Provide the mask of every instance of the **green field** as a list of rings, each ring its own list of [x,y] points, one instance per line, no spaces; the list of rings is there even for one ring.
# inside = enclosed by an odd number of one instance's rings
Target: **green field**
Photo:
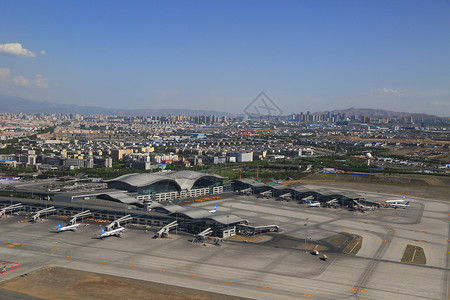
[[[403,262],[419,264],[426,264],[426,257],[423,248],[418,246],[411,245],[407,245],[404,252],[403,256],[401,260]]]

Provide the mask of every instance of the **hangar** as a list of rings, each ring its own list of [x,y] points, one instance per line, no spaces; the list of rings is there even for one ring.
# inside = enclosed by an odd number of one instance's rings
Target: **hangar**
[[[223,183],[224,177],[213,174],[204,173],[192,171],[172,171],[170,172],[146,173],[136,173],[124,175],[114,179],[106,181],[109,189],[125,190],[130,193],[135,193],[136,196],[147,196],[151,199],[156,201],[176,199],[177,198],[194,197],[211,194],[216,194],[223,193]]]

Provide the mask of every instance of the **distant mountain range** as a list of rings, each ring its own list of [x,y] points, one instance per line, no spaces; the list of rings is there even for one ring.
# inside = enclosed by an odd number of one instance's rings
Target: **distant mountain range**
[[[432,115],[412,113],[402,112],[398,112],[380,109],[356,108],[348,108],[350,109],[334,110],[330,111],[331,114],[339,114],[347,116],[345,117],[356,116],[381,117],[383,118],[402,117],[407,117],[409,116],[427,118],[439,118],[436,116]],[[329,112],[327,111],[323,112],[319,112],[313,114],[325,114]]]
[[[18,97],[0,95],[0,112],[7,113],[45,113],[68,114],[68,113],[86,115],[112,115],[135,116],[156,116],[179,115],[191,116],[208,115],[212,115],[232,117],[236,117],[240,115],[230,113],[211,110],[174,109],[118,109],[93,106],[83,106],[71,104],[60,104],[49,102],[29,100]],[[421,114],[417,114],[402,112],[397,112],[380,109],[350,108],[349,109],[335,110],[330,111],[331,114],[339,114],[348,116],[353,116],[386,117],[405,117],[410,116],[426,118],[437,118],[436,116]],[[325,114],[329,111],[312,113],[315,114]]]
[[[135,116],[155,116],[178,115],[192,116],[207,115],[212,115],[234,117],[237,115],[235,114],[210,110],[175,109],[119,109],[90,106],[83,106],[71,104],[62,104],[40,101],[29,100],[17,97],[0,95],[0,112],[7,113],[26,113],[30,114],[37,113],[73,114],[88,115],[112,115]]]

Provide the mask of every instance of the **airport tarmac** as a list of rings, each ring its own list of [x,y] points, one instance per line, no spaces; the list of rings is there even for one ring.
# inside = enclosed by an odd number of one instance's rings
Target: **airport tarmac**
[[[211,209],[217,204],[217,214],[232,213],[249,220],[252,225],[278,224],[284,232],[271,234],[273,240],[263,243],[247,243],[226,241],[220,246],[191,244],[191,235],[185,233],[171,234],[167,239],[151,239],[157,228],[149,230],[127,229],[121,238],[111,237],[102,240],[94,238],[100,234],[100,224],[83,225],[77,232],[53,232],[58,219],[52,218],[34,223],[23,223],[21,215],[0,219],[0,260],[18,263],[20,268],[0,275],[0,282],[45,266],[58,266],[162,283],[236,296],[258,299],[300,299],[304,298],[323,299],[449,299],[449,238],[450,203],[426,199],[408,198],[412,206],[406,209],[385,208],[364,213],[341,209],[308,207],[294,202],[284,202],[247,196],[234,195],[220,200],[196,203],[189,206]],[[326,252],[329,258],[326,262],[302,250],[306,236],[308,243],[319,242],[342,232],[354,233],[363,236],[363,245],[356,256],[345,254],[332,249]],[[423,247],[427,260],[426,265],[407,264],[400,261],[407,243]],[[366,193],[364,197],[369,200],[385,198],[395,199],[399,196]]]

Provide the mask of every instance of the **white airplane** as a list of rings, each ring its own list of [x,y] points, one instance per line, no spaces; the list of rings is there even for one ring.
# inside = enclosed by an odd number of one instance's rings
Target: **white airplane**
[[[71,230],[74,231],[79,228],[81,224],[77,223],[65,226],[64,227],[59,224],[61,223],[58,223],[57,230],[58,232],[67,231]]]
[[[217,204],[213,209],[209,211],[211,213],[215,213],[217,209]]]
[[[320,207],[320,202],[311,202],[311,200],[309,200],[309,207]]]
[[[105,231],[102,227],[101,229],[101,233],[100,238],[102,238],[111,236],[115,235],[114,236],[120,237],[120,235],[124,232],[125,228],[123,227],[119,227],[116,229],[111,230],[109,231]]]
[[[405,208],[410,206],[410,201],[406,202],[405,204],[399,203],[393,203],[389,205],[394,208],[396,209],[399,208],[407,209]]]
[[[407,195],[403,196],[401,200],[389,200],[385,201],[385,203],[390,204],[395,204],[404,203],[406,200],[406,196]]]

